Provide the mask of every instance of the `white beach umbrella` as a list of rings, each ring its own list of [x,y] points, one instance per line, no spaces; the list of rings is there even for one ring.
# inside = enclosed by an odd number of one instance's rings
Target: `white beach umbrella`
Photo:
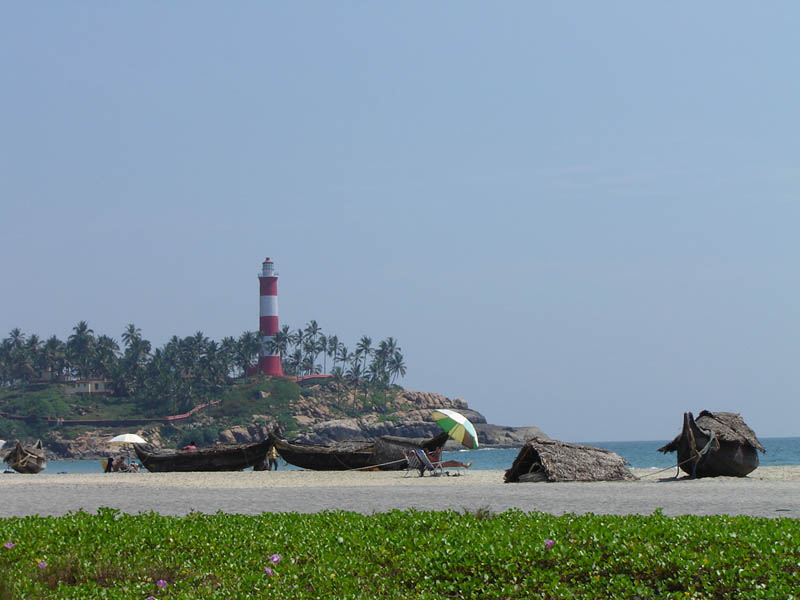
[[[117,444],[121,445],[126,444],[140,443],[143,444],[147,442],[139,436],[135,434],[126,433],[118,435],[111,439],[108,443],[111,444]]]

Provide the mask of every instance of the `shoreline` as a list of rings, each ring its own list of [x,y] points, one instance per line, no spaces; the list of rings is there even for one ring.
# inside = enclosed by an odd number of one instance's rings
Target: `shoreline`
[[[184,515],[191,512],[257,514],[264,512],[290,512],[309,513],[327,510],[345,510],[366,514],[413,508],[419,510],[489,510],[497,512],[513,509],[553,513],[650,514],[660,508],[668,516],[721,514],[800,518],[800,466],[784,467],[761,467],[745,478],[674,479],[674,469],[650,478],[651,469],[633,470],[640,480],[615,482],[503,483],[503,470],[474,470],[456,477],[404,476],[404,471],[381,472],[253,471],[214,473],[129,473],[2,475],[0,479],[3,501],[0,505],[0,517],[61,515],[80,510],[94,512],[104,506],[132,514],[152,511],[167,515]]]

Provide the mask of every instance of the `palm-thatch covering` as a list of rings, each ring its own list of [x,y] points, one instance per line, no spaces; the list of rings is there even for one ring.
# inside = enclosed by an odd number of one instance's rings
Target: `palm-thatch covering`
[[[702,410],[695,420],[691,412],[684,413],[684,420],[681,433],[669,443],[658,449],[664,453],[677,451],[678,463],[681,469],[688,474],[699,477],[712,476],[743,476],[753,471],[759,464],[757,451],[767,452],[751,428],[745,423],[740,414],[727,412],[713,412]]]
[[[536,437],[527,441],[512,464],[505,474],[505,482],[545,481],[552,482],[577,481],[606,481],[633,480],[637,478],[626,468],[625,460],[617,454],[608,450],[596,447],[573,444],[551,439],[545,439]]]
[[[29,474],[34,474],[43,471],[46,467],[46,456],[40,439],[33,446],[24,446],[21,442],[17,441],[13,449],[5,455],[4,460],[11,468],[20,473]]]

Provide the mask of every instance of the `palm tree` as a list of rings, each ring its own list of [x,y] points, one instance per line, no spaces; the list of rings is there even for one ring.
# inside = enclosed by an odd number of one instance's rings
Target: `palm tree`
[[[236,339],[231,336],[226,336],[221,340],[219,351],[220,359],[224,361],[226,375],[229,376],[234,372],[236,363],[236,350],[237,344]]]
[[[353,403],[356,400],[355,395],[355,390],[357,390],[360,380],[362,376],[362,371],[361,366],[356,357],[344,375],[353,383],[353,388],[354,392]]]
[[[118,369],[114,372],[113,383],[116,393],[120,395],[136,394],[144,383],[147,366],[152,346],[150,342],[141,336],[141,330],[131,323],[124,330],[121,337],[126,346]],[[174,335],[172,339],[177,339]]]
[[[315,320],[311,320],[307,325],[305,331],[305,337],[310,339],[314,342],[316,342],[317,337],[321,332],[321,328]]]
[[[341,388],[344,381],[344,375],[341,367],[333,367],[331,371],[332,381],[336,389],[337,395],[337,403],[341,401]]]
[[[107,378],[111,376],[117,364],[118,358],[119,347],[115,340],[106,335],[100,335],[94,347],[92,365],[93,374]]]
[[[128,348],[142,340],[141,329],[137,328],[133,323],[129,323],[126,327],[124,332],[122,333],[121,338],[127,348]]]
[[[86,377],[91,375],[91,371],[92,353],[95,342],[94,333],[86,321],[81,320],[73,329],[73,334],[69,336],[67,343],[67,355],[73,367],[76,370],[79,377]]]
[[[49,372],[51,378],[58,379],[63,373],[66,361],[66,345],[53,334],[45,343],[43,348],[44,370]]]
[[[296,376],[300,376],[300,369],[303,359],[302,351],[300,349],[296,349],[287,359],[287,373],[292,374]]]
[[[363,356],[362,370],[366,370],[366,362],[372,351],[371,348],[372,341],[370,337],[366,336],[362,336],[356,347],[356,356]]]
[[[275,351],[279,354],[282,359],[287,353],[291,337],[289,325],[285,325],[274,335]]]
[[[320,370],[319,366],[315,364],[313,355],[306,355],[303,359],[301,366],[301,369],[304,374],[310,374],[308,375],[319,374]]]
[[[315,361],[316,344],[311,339],[307,338],[304,342],[303,347],[303,354],[304,358],[301,367],[303,374],[311,374]],[[311,368],[306,368],[309,363],[311,364]]]
[[[346,346],[342,342],[337,349],[336,357],[338,361],[345,365],[353,360],[353,355],[350,354]]]
[[[290,335],[290,342],[293,346],[295,350],[302,347],[305,340],[305,334],[302,328],[298,328],[295,333]]]
[[[10,331],[8,340],[9,340],[13,349],[17,349],[21,348],[24,344],[25,340],[25,336],[19,328],[15,328]]]
[[[317,356],[322,353],[323,357],[323,362],[322,371],[323,373],[327,372],[326,364],[327,362],[327,339],[324,334],[320,334],[319,338],[316,343],[315,348],[315,361]]]
[[[41,373],[45,370],[45,360],[42,343],[37,334],[31,334],[25,345],[25,352],[28,356],[28,358],[32,364],[33,368],[37,375],[37,377],[41,377]]]
[[[238,350],[237,354],[243,374],[246,375],[249,370],[252,366],[253,360],[259,357],[261,349],[261,337],[259,332],[247,331],[242,334],[238,341]]]
[[[327,346],[325,350],[326,354],[332,358],[332,369],[331,374],[333,374],[333,370],[336,366],[337,357],[337,353],[339,345],[338,337],[336,335],[332,335],[327,338]]]
[[[388,368],[392,384],[397,379],[398,375],[402,377],[406,375],[406,367],[403,361],[403,357],[398,348],[392,355],[389,361]]]

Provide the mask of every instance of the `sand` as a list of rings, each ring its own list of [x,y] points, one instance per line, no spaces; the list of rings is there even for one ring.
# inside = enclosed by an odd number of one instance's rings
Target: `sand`
[[[405,477],[403,472],[323,472],[301,471],[210,473],[147,473],[0,475],[0,517],[39,515],[60,515],[79,510],[94,512],[100,507],[112,507],[131,514],[152,511],[169,515],[183,515],[190,512],[258,514],[264,512],[316,512],[324,510],[346,510],[368,514],[398,509],[475,511],[483,508],[498,512],[510,509],[553,513],[648,514],[661,507],[666,515],[702,515],[721,514],[800,518],[800,466],[783,467],[761,467],[745,478],[673,479],[674,471],[658,472],[642,470],[633,471],[641,479],[629,482],[503,483],[503,470],[475,470],[456,477]]]

